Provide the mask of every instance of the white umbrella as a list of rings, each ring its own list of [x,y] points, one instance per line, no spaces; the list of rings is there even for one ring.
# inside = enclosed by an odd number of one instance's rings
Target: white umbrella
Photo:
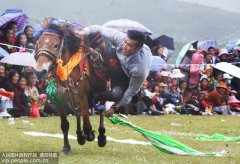
[[[9,53],[7,51],[0,47],[0,57],[4,57],[9,55]]]
[[[215,64],[217,65],[212,65],[212,67],[213,67],[224,72],[229,74],[235,77],[240,79],[240,75],[239,71],[240,73],[240,68],[236,66],[231,64],[232,63],[221,62],[219,63]]]
[[[147,35],[151,35],[153,33],[150,30],[138,22],[127,19],[119,19],[115,20],[109,21],[102,26],[107,27],[119,30],[120,31],[125,33],[129,30],[137,30],[143,32]]]
[[[34,58],[34,54],[30,53],[24,53],[17,52],[13,53],[8,56],[7,56],[0,60],[0,62],[9,64],[14,65],[28,66],[33,67],[35,66],[36,62]]]

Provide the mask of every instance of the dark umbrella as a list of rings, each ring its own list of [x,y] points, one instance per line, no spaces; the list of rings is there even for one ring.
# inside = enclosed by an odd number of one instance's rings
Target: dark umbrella
[[[168,49],[174,50],[174,39],[168,36],[164,35],[163,35],[161,36],[160,36],[154,39],[153,42],[154,46],[162,45],[163,46],[167,48]]]
[[[146,36],[145,43],[151,50],[153,47],[153,41],[151,37],[150,36]]]

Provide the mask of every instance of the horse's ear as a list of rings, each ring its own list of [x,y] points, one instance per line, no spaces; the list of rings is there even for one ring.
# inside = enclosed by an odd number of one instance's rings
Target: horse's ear
[[[67,21],[65,19],[64,23],[61,24],[60,27],[62,30],[65,30],[67,26]]]
[[[42,26],[45,30],[48,26],[49,20],[46,16],[44,20],[42,23]]]

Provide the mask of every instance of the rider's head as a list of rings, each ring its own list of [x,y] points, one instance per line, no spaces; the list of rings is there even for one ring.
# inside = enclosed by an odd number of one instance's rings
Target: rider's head
[[[142,32],[135,30],[128,30],[127,37],[125,38],[122,51],[123,55],[128,56],[129,56],[136,53],[138,51],[142,48],[145,40],[145,34]]]

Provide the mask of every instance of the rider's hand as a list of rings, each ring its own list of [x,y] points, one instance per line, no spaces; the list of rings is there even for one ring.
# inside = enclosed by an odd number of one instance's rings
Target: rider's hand
[[[114,113],[117,109],[115,106],[112,106],[109,110],[105,112],[105,116],[108,117],[112,117]]]

